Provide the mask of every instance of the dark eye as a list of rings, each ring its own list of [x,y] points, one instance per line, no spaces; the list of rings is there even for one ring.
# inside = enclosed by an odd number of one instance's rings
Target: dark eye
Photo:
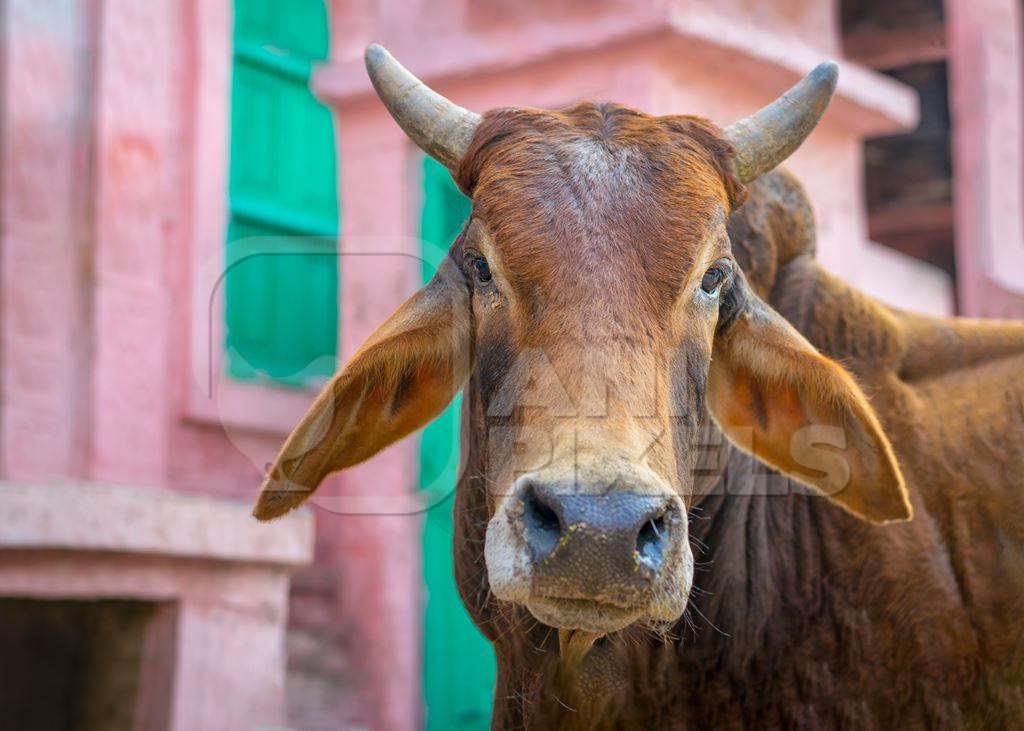
[[[714,294],[726,278],[728,273],[721,265],[714,265],[705,272],[701,282],[701,288],[705,293]]]
[[[478,280],[485,283],[491,281],[492,277],[487,261],[481,257],[474,260],[473,265]]]

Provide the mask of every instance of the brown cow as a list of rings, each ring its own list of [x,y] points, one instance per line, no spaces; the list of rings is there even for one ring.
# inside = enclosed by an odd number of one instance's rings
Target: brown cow
[[[462,597],[477,624],[495,645],[499,670],[493,725],[497,728],[932,727],[1006,728],[1024,726],[1024,324],[927,318],[894,310],[859,293],[815,265],[813,218],[804,192],[788,174],[770,171],[800,144],[823,113],[835,83],[835,65],[824,64],[773,105],[724,130],[693,116],[652,117],[614,104],[581,104],[558,112],[503,108],[478,117],[430,91],[376,46],[366,59],[376,89],[398,122],[423,149],[445,164],[473,202],[473,215],[433,280],[384,324],[325,389],[273,465],[254,514],[271,519],[304,500],[328,473],[358,463],[430,420],[464,387],[465,462],[456,496],[456,571]]]

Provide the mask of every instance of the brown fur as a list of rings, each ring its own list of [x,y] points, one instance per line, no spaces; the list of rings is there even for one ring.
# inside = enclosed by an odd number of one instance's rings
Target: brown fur
[[[892,310],[850,288],[814,264],[814,224],[806,196],[790,175],[776,171],[745,190],[730,172],[730,149],[713,125],[692,117],[655,118],[615,105],[583,104],[563,111],[501,110],[487,114],[455,178],[474,201],[473,217],[437,278],[396,314],[329,386],[285,446],[264,487],[255,514],[267,519],[302,501],[328,472],[358,462],[432,417],[468,372],[463,418],[464,464],[456,495],[455,565],[460,592],[477,625],[493,641],[498,659],[495,728],[1010,727],[1024,724],[1024,499],[1019,474],[1024,462],[1024,324],[933,319]],[[599,477],[639,457],[684,500],[697,567],[687,613],[673,626],[644,621],[599,639],[540,625],[521,604],[497,600],[483,552],[489,525],[505,506],[522,441],[537,429],[551,436],[552,462],[562,460],[562,442],[586,454]],[[802,425],[840,424],[851,441],[841,453],[852,471],[848,485],[837,492],[789,459],[785,440]],[[742,271],[712,311],[692,296],[709,263],[732,255]],[[586,410],[595,393],[585,374],[586,348],[594,347],[616,390],[596,391],[607,411],[596,422]],[[469,257],[482,254],[490,261],[493,281],[476,283]],[[573,430],[598,424],[598,440],[581,448]],[[796,479],[773,474],[752,453]],[[527,457],[542,454],[544,445],[527,443]],[[752,445],[733,432],[750,425]],[[650,414],[635,413],[652,393]],[[744,450],[723,439],[718,423]]]
[[[903,468],[917,517],[912,522],[878,528],[808,494],[747,496],[754,459],[725,443],[724,469],[691,511],[691,533],[699,563],[688,617],[663,637],[635,628],[599,641],[570,684],[559,671],[555,639],[547,628],[534,625],[523,612],[489,602],[479,545],[487,513],[472,471],[481,454],[473,448],[457,494],[456,569],[464,599],[478,624],[495,643],[499,668],[494,728],[1012,728],[1024,722],[1024,492],[1024,325],[1012,323],[936,319],[895,311],[859,293],[813,263],[813,223],[803,190],[788,174],[779,172],[754,183],[750,202],[729,220],[734,250],[751,281],[822,352],[843,362],[866,387]],[[479,400],[465,402],[471,429],[480,428]]]

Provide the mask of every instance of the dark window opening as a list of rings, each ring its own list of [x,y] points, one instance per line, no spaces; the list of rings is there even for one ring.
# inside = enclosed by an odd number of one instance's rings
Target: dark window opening
[[[944,14],[942,0],[841,0],[841,13],[845,56],[912,87],[918,92],[920,101],[920,124],[909,133],[870,139],[865,142],[865,195],[870,239],[945,270],[955,279],[955,257],[951,129],[948,92]]]
[[[158,605],[131,601],[55,601],[9,598],[0,599],[0,726],[21,731],[129,731],[134,728],[142,669],[145,629],[158,610]]]

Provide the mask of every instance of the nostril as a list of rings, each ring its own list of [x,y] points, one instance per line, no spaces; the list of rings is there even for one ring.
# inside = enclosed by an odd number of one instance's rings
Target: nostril
[[[555,531],[560,529],[560,524],[557,516],[554,511],[542,503],[536,500],[531,500],[527,506],[535,525],[542,530],[547,531]]]
[[[553,551],[561,537],[562,533],[561,522],[555,510],[529,485],[521,498],[524,508],[523,518],[527,532],[527,539],[536,559],[546,556]]]
[[[668,529],[667,511],[646,521],[641,528],[637,536],[636,549],[640,560],[653,569],[657,569],[662,562]]]

